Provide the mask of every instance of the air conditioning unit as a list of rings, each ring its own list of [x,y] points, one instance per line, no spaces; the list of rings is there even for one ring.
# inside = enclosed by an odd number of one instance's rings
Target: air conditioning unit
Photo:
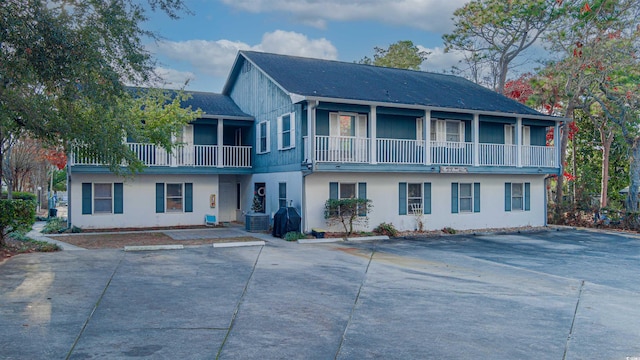
[[[265,231],[269,230],[270,221],[270,217],[268,214],[256,213],[246,214],[245,221],[245,230],[251,232],[258,232]]]

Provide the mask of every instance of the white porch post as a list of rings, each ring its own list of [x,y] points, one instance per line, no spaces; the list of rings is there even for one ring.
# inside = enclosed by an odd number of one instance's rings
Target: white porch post
[[[423,118],[423,134],[424,148],[423,146],[424,152],[424,161],[425,165],[431,165],[432,163],[430,147],[431,148],[430,136],[431,130],[431,110],[425,108],[425,114]]]
[[[315,153],[316,147],[315,143],[316,123],[316,113],[317,101],[309,101],[307,108],[307,144],[304,146],[307,146],[306,153],[309,157],[305,160],[312,163],[312,165],[315,165],[315,159],[316,161]]]
[[[224,156],[223,137],[224,121],[222,118],[218,118],[217,131],[217,142],[218,146],[217,159],[216,158],[217,163],[217,167],[223,167],[225,166],[224,161]]]
[[[518,167],[522,167],[522,148],[523,144],[522,133],[522,117],[517,117],[516,120],[516,130],[515,128],[516,136],[516,166]]]
[[[370,117],[368,126],[369,130],[369,134],[370,142],[369,146],[370,164],[377,164],[377,107],[374,105],[370,105]]]
[[[473,166],[479,166],[479,160],[480,156],[479,151],[479,114],[475,113],[473,116]]]

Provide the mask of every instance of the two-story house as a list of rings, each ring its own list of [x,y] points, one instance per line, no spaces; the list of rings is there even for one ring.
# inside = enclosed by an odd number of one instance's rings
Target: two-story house
[[[257,201],[265,214],[273,214],[282,206],[295,206],[302,216],[303,232],[315,227],[327,228],[323,207],[328,198],[361,197],[372,199],[373,208],[366,228],[371,229],[383,222],[392,223],[400,230],[416,230],[418,217],[427,229],[453,228],[458,229],[545,225],[546,216],[545,176],[561,173],[557,146],[547,145],[546,136],[549,131],[558,131],[564,119],[545,115],[483,87],[456,76],[248,51],[240,51],[221,94],[195,93],[188,105],[201,108],[205,115],[185,128],[181,150],[172,155],[146,144],[129,144],[148,166],[142,174],[124,181],[110,174],[104,167],[76,157],[71,162],[71,222],[79,227],[140,227],[202,224],[204,214],[216,215],[219,221],[241,220]]]

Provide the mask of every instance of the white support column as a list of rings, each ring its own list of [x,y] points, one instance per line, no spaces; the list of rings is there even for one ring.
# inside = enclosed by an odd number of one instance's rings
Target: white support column
[[[522,167],[522,148],[523,144],[522,137],[522,117],[517,117],[516,120],[515,134],[516,136],[516,166],[518,167]]]
[[[473,137],[472,135],[473,141],[473,166],[479,166],[480,149],[479,142],[479,113],[478,115],[477,113],[473,115]]]
[[[370,109],[370,117],[368,122],[369,134],[369,146],[370,164],[377,164],[377,107],[371,104]]]
[[[560,128],[561,130],[560,123],[556,122],[554,128],[554,133],[553,135],[555,152],[555,164],[554,164],[557,168],[561,168],[560,160],[561,158],[561,148],[560,143],[561,141]]]
[[[307,142],[305,146],[309,147],[304,150],[307,155],[309,157],[305,160],[315,166],[315,144],[316,122],[316,113],[317,101],[309,101],[307,105]]]
[[[424,159],[425,165],[431,165],[432,163],[430,147],[431,148],[430,132],[431,134],[431,110],[425,108],[425,114],[423,118],[423,130],[424,152]]]
[[[222,118],[218,118],[217,131],[217,142],[218,146],[217,159],[217,167],[224,167],[224,165],[223,160],[224,162],[223,137],[224,121]]]

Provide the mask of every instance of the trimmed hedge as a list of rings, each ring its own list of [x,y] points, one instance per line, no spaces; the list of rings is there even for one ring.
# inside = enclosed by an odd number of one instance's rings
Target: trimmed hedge
[[[28,192],[12,192],[12,195],[13,199],[18,200],[26,200],[37,201],[37,197],[35,194]],[[3,192],[0,197],[0,199],[7,199],[8,194],[5,192]]]
[[[5,199],[0,199],[0,245],[4,245],[5,237],[11,233],[16,232],[28,232],[34,224],[35,220],[36,205],[35,201],[30,200],[16,199],[9,200]]]

